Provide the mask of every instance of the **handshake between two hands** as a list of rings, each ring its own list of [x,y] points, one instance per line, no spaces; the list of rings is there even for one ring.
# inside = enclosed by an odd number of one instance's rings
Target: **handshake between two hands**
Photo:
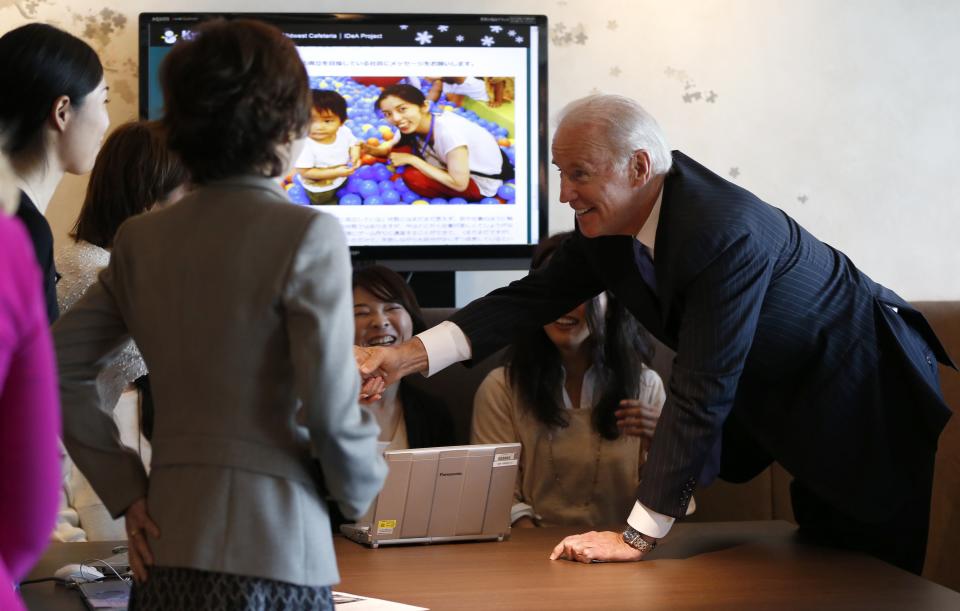
[[[381,400],[383,392],[387,387],[395,383],[407,373],[402,369],[410,358],[404,352],[404,347],[415,342],[412,341],[397,347],[370,347],[354,346],[354,356],[362,381],[359,398],[360,403],[366,405]]]

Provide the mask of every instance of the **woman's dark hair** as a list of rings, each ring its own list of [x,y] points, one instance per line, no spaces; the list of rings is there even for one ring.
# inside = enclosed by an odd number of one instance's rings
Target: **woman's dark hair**
[[[318,112],[326,110],[334,114],[344,123],[347,119],[347,103],[343,96],[336,92],[331,90],[312,90],[312,106],[314,110]]]
[[[352,284],[353,289],[362,288],[368,291],[377,298],[385,302],[399,303],[411,317],[414,335],[426,329],[422,312],[415,295],[410,287],[398,273],[384,266],[375,264],[355,269],[353,273]]]
[[[58,97],[68,96],[72,105],[79,107],[103,79],[103,67],[95,51],[84,41],[55,27],[40,23],[32,23],[12,30],[0,37],[0,110],[0,130],[4,135],[2,151],[11,156],[38,155],[43,146],[44,125]]]
[[[103,248],[111,248],[117,229],[128,218],[149,210],[153,205],[165,199],[177,188],[185,184],[189,177],[185,167],[167,147],[163,129],[157,121],[145,122],[130,122],[120,126],[106,139],[98,155],[92,171],[84,202],[71,235],[78,241],[83,240]]]
[[[417,88],[408,84],[394,84],[385,88],[377,99],[375,104],[375,108],[379,109],[381,102],[386,98],[391,96],[399,98],[409,103],[415,104],[418,106],[422,106],[426,100],[425,95]]]
[[[598,297],[586,303],[586,322],[590,332],[591,363],[596,377],[600,399],[593,409],[593,424],[596,431],[606,439],[617,439],[619,435],[615,414],[622,399],[638,396],[643,364],[649,363],[652,356],[652,346],[646,332],[616,298],[609,294],[605,316]],[[508,349],[506,371],[509,382],[524,406],[541,423],[549,427],[565,428],[569,424],[562,402],[562,374],[560,353],[542,328],[521,336]],[[566,232],[549,237],[538,245],[532,257],[531,269],[535,270],[545,265],[551,256],[572,233]]]
[[[309,123],[311,98],[306,71],[292,41],[279,30],[260,21],[241,19],[229,21],[218,19],[202,24],[195,39],[178,43],[160,65],[160,80],[165,104],[163,122],[168,134],[168,146],[179,155],[195,183],[203,183],[237,174],[250,173],[277,176],[286,169],[287,163],[276,151],[277,146],[304,134]]]

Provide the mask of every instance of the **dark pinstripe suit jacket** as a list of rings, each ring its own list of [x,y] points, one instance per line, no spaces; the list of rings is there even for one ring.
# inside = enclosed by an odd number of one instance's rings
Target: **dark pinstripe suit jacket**
[[[695,485],[712,481],[717,465],[711,459],[722,446],[724,461],[740,452],[759,458],[748,476],[775,460],[837,507],[877,520],[891,515],[936,448],[936,440],[950,414],[929,374],[937,360],[952,364],[924,318],[897,295],[862,274],[844,254],[814,238],[787,215],[713,173],[677,151],[673,168],[666,178],[655,247],[656,295],[642,281],[633,258],[632,237],[616,236],[587,239],[578,232],[557,251],[548,266],[465,307],[451,318],[469,337],[476,360],[509,342],[518,331],[548,322],[604,289],[614,292],[658,340],[677,351],[668,394],[638,492],[640,502],[660,513],[681,517]]]

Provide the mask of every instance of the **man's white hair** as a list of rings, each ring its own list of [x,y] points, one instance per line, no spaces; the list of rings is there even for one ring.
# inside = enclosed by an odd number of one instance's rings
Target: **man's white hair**
[[[610,94],[597,94],[575,100],[566,105],[558,114],[558,124],[567,121],[578,124],[586,124],[599,128],[601,142],[584,143],[607,149],[616,169],[623,170],[636,150],[646,150],[650,158],[652,171],[655,175],[664,174],[669,170],[672,164],[671,152],[663,133],[656,120],[635,101],[625,96]]]

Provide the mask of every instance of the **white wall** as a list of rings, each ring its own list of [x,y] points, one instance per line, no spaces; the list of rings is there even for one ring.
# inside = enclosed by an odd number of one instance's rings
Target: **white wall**
[[[90,40],[105,59],[113,93],[111,116],[118,123],[136,116],[137,13],[152,10],[248,10],[386,12],[502,12],[546,14],[550,21],[550,107],[555,111],[568,101],[594,91],[622,93],[636,98],[659,118],[672,144],[726,177],[736,167],[736,182],[790,213],[817,236],[847,253],[861,268],[908,299],[960,299],[960,251],[954,246],[960,221],[960,174],[952,167],[960,161],[960,73],[954,65],[960,54],[960,3],[949,0],[689,0],[576,1],[488,0],[484,3],[425,0],[286,1],[266,6],[261,1],[132,1],[112,4],[94,0],[0,0],[0,31],[34,19],[50,21]],[[58,238],[68,230],[82,198],[85,179],[66,179],[47,212]],[[517,272],[458,273],[457,300],[459,305],[518,276]],[[549,224],[553,231],[573,228],[570,210],[552,199]],[[559,189],[553,172],[549,189],[554,199]]]

